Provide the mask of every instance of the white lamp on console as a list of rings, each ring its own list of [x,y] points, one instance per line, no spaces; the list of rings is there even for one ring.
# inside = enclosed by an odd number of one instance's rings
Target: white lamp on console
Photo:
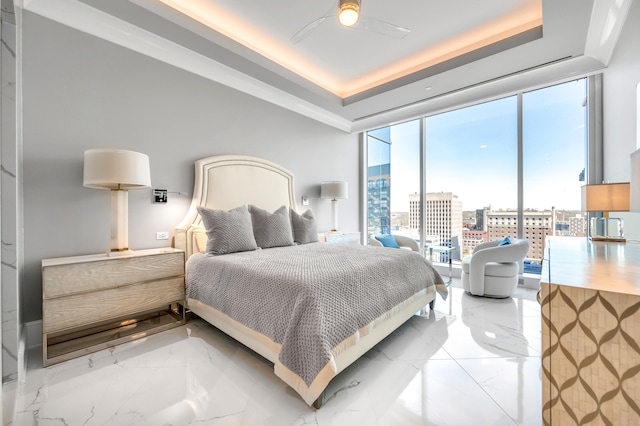
[[[623,183],[591,184],[583,186],[582,203],[583,201],[583,211],[590,212],[603,212],[603,218],[592,218],[590,228],[590,234],[589,238],[593,241],[618,242],[625,242],[623,230],[623,222],[622,218],[609,218],[609,212],[626,212],[630,210],[630,183],[624,181]],[[612,227],[610,222],[614,222],[615,226]]]
[[[83,183],[84,187],[111,190],[111,253],[128,251],[128,190],[150,188],[151,184],[150,179],[149,157],[141,153],[119,149],[91,149],[84,152],[84,172]]]
[[[331,199],[332,207],[332,227],[331,231],[333,232],[337,231],[338,227],[338,222],[337,199],[348,199],[348,189],[347,182],[341,181],[330,181],[328,182],[323,182],[321,185],[321,198],[326,199]]]

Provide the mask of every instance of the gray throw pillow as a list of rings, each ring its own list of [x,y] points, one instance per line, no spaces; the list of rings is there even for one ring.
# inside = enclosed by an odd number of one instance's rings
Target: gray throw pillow
[[[206,246],[207,253],[218,255],[237,252],[256,250],[257,246],[253,233],[251,218],[247,205],[227,211],[218,210],[202,207],[198,207],[197,209],[202,218],[208,239]]]
[[[293,230],[294,242],[298,244],[304,244],[318,242],[318,237],[317,228],[313,212],[309,209],[302,214],[302,215],[290,209],[291,215],[291,222]]]
[[[249,209],[251,216],[254,237],[258,246],[262,248],[266,248],[286,246],[294,245],[291,224],[287,207],[283,206],[272,213],[250,204]]]

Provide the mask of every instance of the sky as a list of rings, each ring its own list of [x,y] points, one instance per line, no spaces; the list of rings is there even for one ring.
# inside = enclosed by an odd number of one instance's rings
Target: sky
[[[426,192],[452,192],[462,201],[464,210],[473,210],[491,205],[492,209],[515,209],[517,205],[517,96],[501,99],[428,117],[426,121]],[[585,165],[585,80],[579,80],[524,93],[523,98],[524,208],[543,209],[580,210],[581,196],[579,176]],[[408,195],[419,192],[419,120],[391,126],[391,208],[393,212],[408,211]]]

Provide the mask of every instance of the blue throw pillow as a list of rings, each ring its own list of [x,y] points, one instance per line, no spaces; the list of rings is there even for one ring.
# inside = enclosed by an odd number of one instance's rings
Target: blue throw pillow
[[[381,234],[383,235],[379,235],[375,236],[375,239],[379,241],[384,247],[395,248],[400,248],[395,239],[392,235],[388,234]]]
[[[505,246],[511,244],[510,238],[509,237],[505,237],[499,244],[498,246]]]

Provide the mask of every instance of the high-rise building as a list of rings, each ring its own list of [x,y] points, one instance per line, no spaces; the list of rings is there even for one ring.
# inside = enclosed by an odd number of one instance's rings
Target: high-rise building
[[[390,163],[383,164],[369,167],[368,172],[367,200],[368,204],[368,231],[369,235],[382,234],[386,234],[390,233],[391,220],[389,187],[390,189]]]
[[[462,217],[462,203],[457,196],[450,192],[441,192],[437,193],[427,193],[425,198],[424,219],[424,232],[428,239],[434,241],[439,238],[440,245],[451,246],[456,246],[459,248],[453,255],[456,259],[460,257],[460,245],[462,241],[463,234]],[[410,228],[415,229],[420,229],[419,216],[420,198],[419,194],[409,195],[410,211]],[[442,257],[441,261],[449,261]]]
[[[484,209],[476,209],[476,224],[475,228],[476,230],[485,231],[487,230],[486,225],[486,217],[490,210],[490,206],[486,207],[482,208]]]

